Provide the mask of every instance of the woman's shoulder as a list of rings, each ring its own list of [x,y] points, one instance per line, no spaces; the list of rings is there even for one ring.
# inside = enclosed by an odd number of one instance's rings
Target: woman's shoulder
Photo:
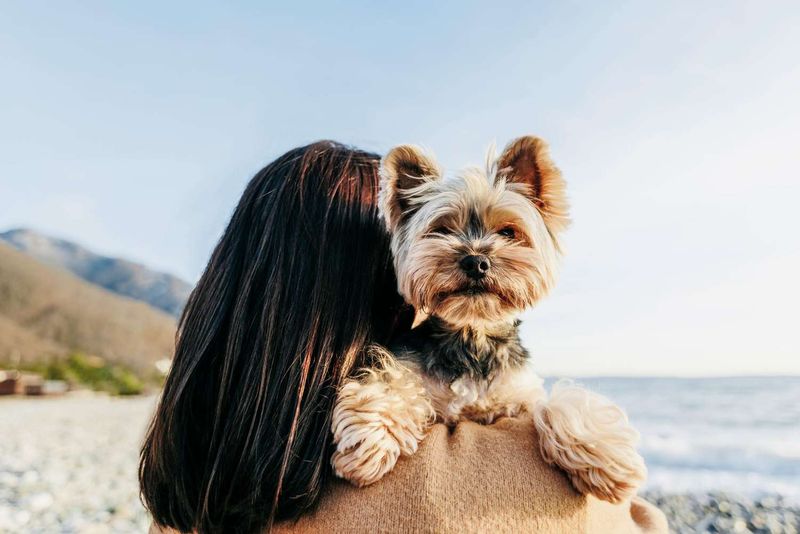
[[[641,499],[615,506],[578,494],[572,487],[564,474],[544,462],[539,452],[533,422],[521,419],[503,419],[489,426],[464,421],[452,428],[440,424],[433,426],[415,455],[400,459],[395,469],[380,481],[366,488],[357,488],[339,480],[332,483],[321,500],[316,510],[297,521],[275,525],[278,532],[620,532],[667,532],[664,515]]]

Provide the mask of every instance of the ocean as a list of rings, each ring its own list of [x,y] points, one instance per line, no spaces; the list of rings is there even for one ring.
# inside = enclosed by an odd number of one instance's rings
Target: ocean
[[[756,497],[766,494],[780,494],[789,502],[800,505],[800,377],[738,377],[734,378],[582,378],[575,381],[612,399],[627,410],[630,418],[642,435],[641,449],[649,470],[649,478],[646,488],[671,493],[701,493],[717,491]]]

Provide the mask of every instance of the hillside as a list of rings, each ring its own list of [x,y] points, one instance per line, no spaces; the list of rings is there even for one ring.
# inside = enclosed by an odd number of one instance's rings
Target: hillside
[[[100,255],[72,242],[47,236],[29,229],[15,229],[0,233],[0,242],[4,242],[46,264],[64,269],[87,281],[100,286],[114,293],[145,302],[176,317],[180,314],[192,288],[190,284],[170,274],[155,271],[135,262]]]
[[[82,280],[68,272],[48,266],[0,242],[0,363],[18,358],[24,363],[63,357],[72,352],[79,351],[103,357],[109,361],[124,364],[141,372],[151,372],[155,361],[172,356],[176,324],[172,317],[141,302],[119,296]]]

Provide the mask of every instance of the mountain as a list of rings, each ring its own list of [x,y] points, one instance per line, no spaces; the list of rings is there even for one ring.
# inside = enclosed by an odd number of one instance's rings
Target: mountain
[[[47,236],[29,229],[14,229],[0,234],[0,240],[46,264],[68,270],[80,278],[109,290],[114,293],[142,301],[175,317],[179,316],[187,300],[192,288],[190,284],[172,275],[151,270],[144,266],[127,260],[99,255],[72,242]]]
[[[63,357],[76,351],[103,357],[110,362],[120,363],[143,373],[153,373],[153,364],[158,360],[172,357],[176,325],[173,317],[142,302],[117,295],[85,281],[66,271],[43,264],[26,254],[0,243],[0,363],[19,359],[23,364]]]

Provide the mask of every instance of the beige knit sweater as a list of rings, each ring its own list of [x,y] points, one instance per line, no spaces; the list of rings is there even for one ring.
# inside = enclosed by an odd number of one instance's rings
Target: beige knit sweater
[[[504,419],[488,427],[465,421],[452,430],[443,425],[434,426],[416,454],[400,460],[394,471],[372,486],[360,490],[342,481],[334,482],[323,497],[317,510],[295,522],[279,523],[273,531],[280,533],[526,533],[631,533],[666,534],[668,530],[665,517],[657,508],[638,498],[628,503],[613,505],[576,493],[562,473],[544,463],[537,449],[535,431],[531,422],[519,419]],[[153,527],[151,534],[161,532]]]

